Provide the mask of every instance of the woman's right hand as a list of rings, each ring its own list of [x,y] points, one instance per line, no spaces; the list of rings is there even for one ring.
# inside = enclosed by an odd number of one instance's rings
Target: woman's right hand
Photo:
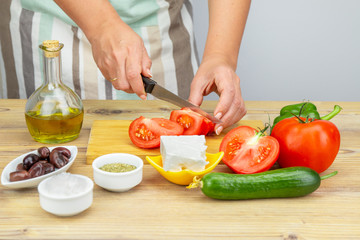
[[[146,95],[143,85],[141,74],[147,77],[151,77],[150,69],[152,64],[140,36],[135,33],[120,17],[108,0],[55,0],[55,1],[83,31],[92,45],[92,51],[95,62],[105,78],[113,84],[114,88],[130,93],[136,93],[140,98],[145,99]]]
[[[104,23],[99,31],[89,39],[92,46],[93,56],[96,63],[105,78],[111,82],[116,89],[124,91],[128,93],[136,93],[140,98],[144,99],[146,98],[146,94],[144,90],[141,74],[147,77],[151,77],[150,69],[152,62],[148,55],[141,37],[134,32],[128,25],[121,21],[114,21],[116,22]]]

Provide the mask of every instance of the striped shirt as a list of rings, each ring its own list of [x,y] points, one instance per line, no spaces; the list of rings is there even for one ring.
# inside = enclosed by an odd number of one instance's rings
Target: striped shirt
[[[134,94],[129,94],[115,89],[110,82],[106,80],[97,67],[93,58],[90,44],[82,30],[51,0],[0,0],[0,98],[28,98],[43,82],[41,51],[38,46],[45,40],[56,39],[65,45],[62,51],[62,81],[83,99],[140,99]],[[121,17],[143,40],[148,53],[152,61],[151,71],[155,80],[161,85],[171,91],[185,98],[189,96],[191,82],[198,66],[198,61],[194,39],[192,20],[192,8],[190,0],[112,0],[111,3]],[[150,95],[147,99],[153,99]]]

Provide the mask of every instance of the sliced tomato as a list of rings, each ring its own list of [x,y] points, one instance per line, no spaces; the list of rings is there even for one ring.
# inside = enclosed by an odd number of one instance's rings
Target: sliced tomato
[[[173,110],[170,115],[170,120],[175,122],[179,124],[184,127],[184,135],[206,135],[214,131],[214,125],[210,120],[203,116],[198,113],[195,112],[191,110],[191,109],[186,107],[179,110]]]
[[[203,135],[205,135],[210,134],[214,132],[215,125],[212,121],[205,117],[204,116],[204,121],[207,125],[207,133]]]
[[[129,127],[129,136],[132,142],[137,146],[141,148],[155,148],[160,146],[160,136],[165,135],[182,135],[184,131],[183,127],[175,122],[162,118],[154,118],[150,119],[142,116],[132,122]]]
[[[248,174],[262,172],[271,168],[276,161],[279,155],[279,144],[277,140],[270,136],[266,136],[260,131],[248,126],[240,126],[233,129],[225,135],[220,145],[220,151],[224,152],[223,162],[236,173]]]

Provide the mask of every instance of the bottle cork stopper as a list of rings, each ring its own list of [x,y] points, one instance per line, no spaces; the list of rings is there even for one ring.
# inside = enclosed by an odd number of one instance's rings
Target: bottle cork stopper
[[[59,41],[57,40],[46,40],[44,41],[43,42],[43,46],[45,46],[47,48],[58,48],[59,46]]]
[[[60,44],[58,40],[44,40],[42,44],[42,48],[44,51],[45,57],[49,58],[53,58],[59,56],[60,52],[60,51],[63,46],[64,45]]]

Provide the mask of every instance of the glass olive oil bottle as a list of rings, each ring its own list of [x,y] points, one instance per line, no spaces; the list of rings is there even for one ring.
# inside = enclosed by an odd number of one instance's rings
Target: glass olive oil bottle
[[[56,40],[46,40],[39,46],[43,54],[43,84],[31,95],[27,101],[25,109],[25,117],[28,129],[32,137],[37,141],[43,143],[62,143],[72,141],[78,137],[82,126],[84,113],[82,102],[79,96],[62,82],[61,77],[61,50],[64,45]]]

